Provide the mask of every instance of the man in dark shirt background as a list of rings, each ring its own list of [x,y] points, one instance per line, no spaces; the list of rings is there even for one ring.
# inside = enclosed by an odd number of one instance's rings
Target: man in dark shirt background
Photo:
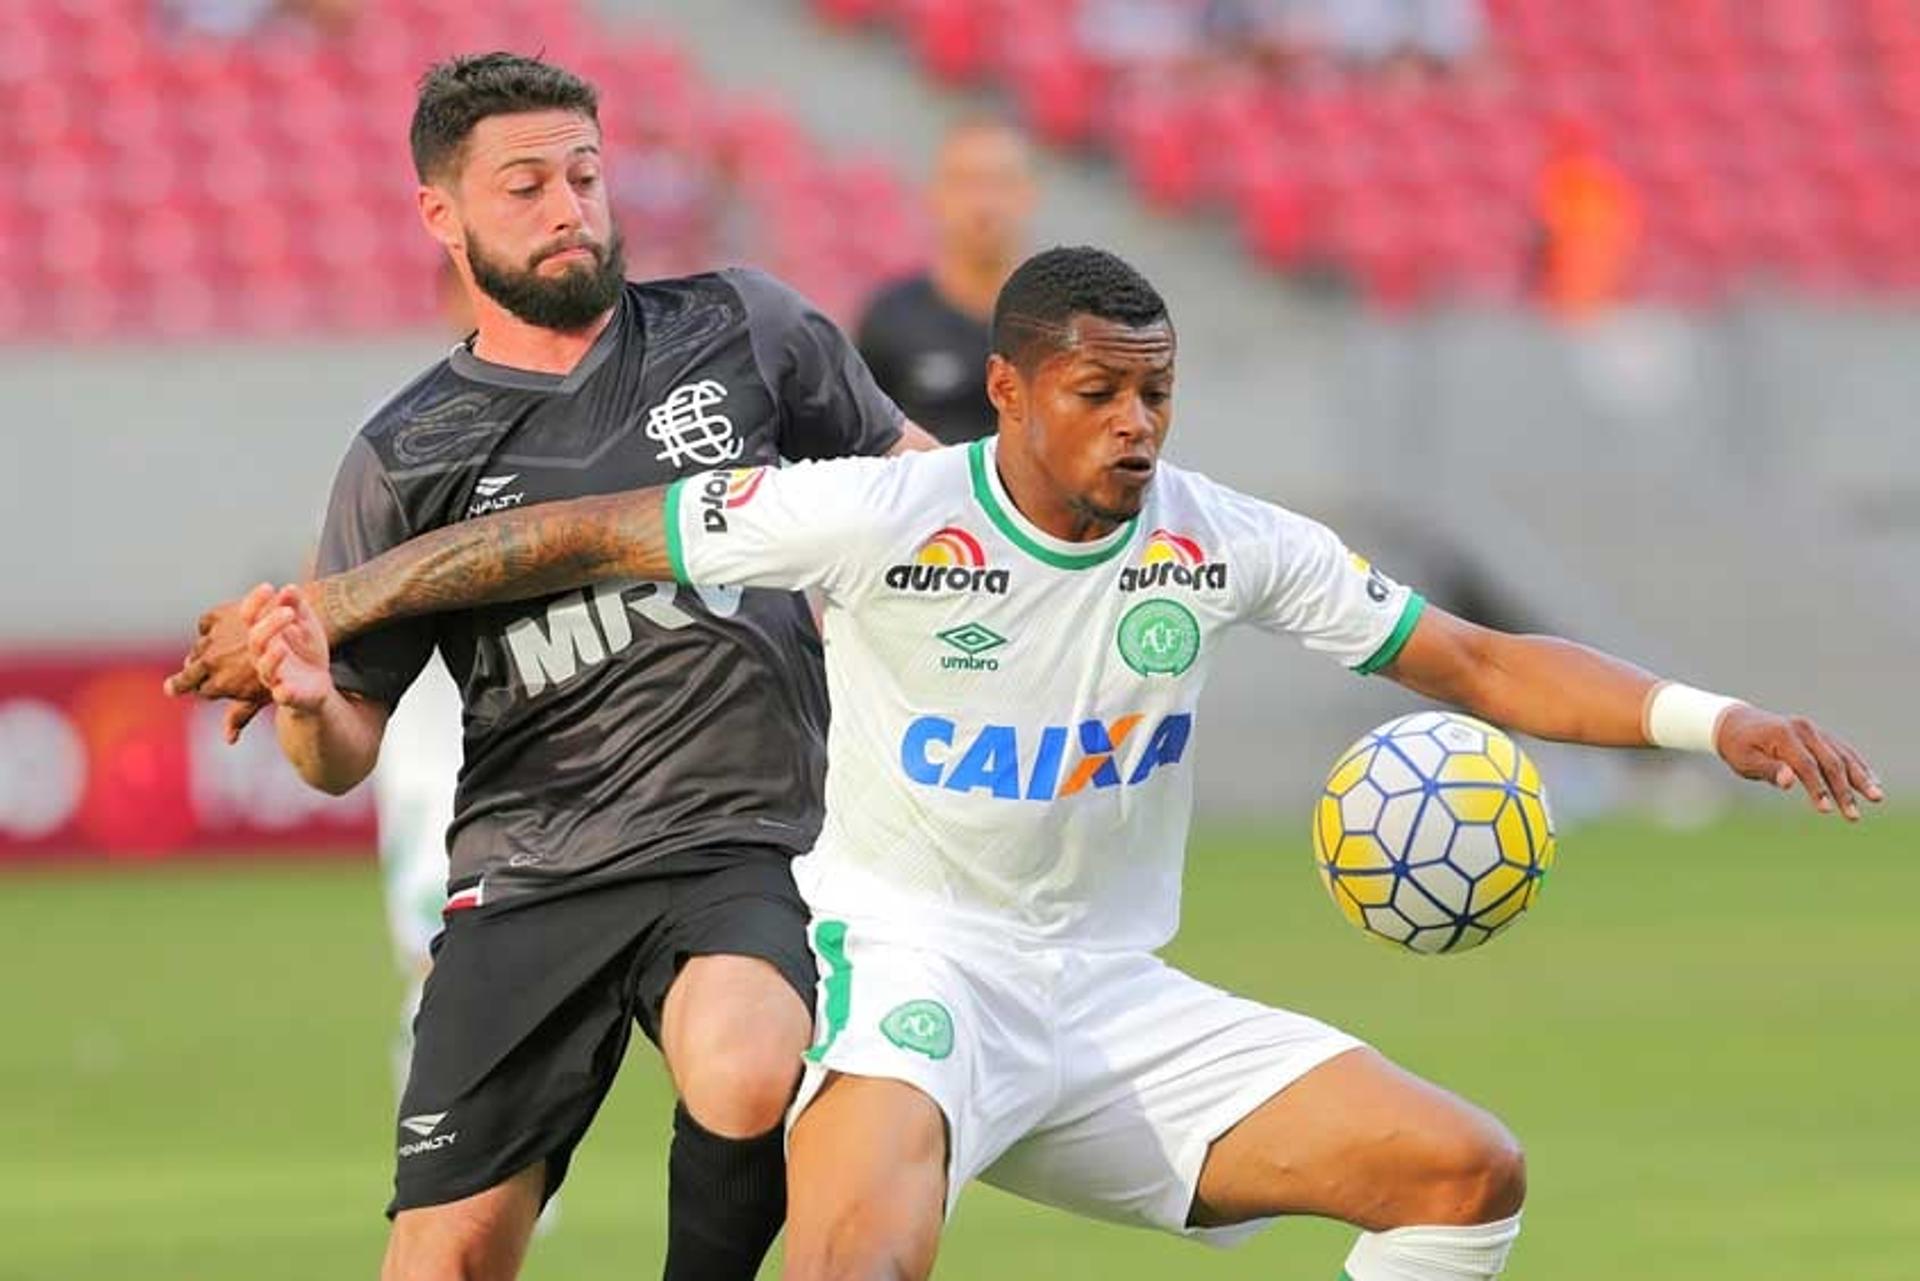
[[[932,262],[927,272],[886,286],[869,303],[858,328],[858,347],[880,386],[911,418],[947,445],[991,435],[997,419],[985,393],[984,371],[989,348],[988,325],[999,289],[1027,251],[1028,226],[1036,197],[1029,146],[1021,131],[1003,122],[979,117],[950,129],[938,150],[928,196],[935,241]]]
[[[784,1218],[782,1120],[810,1037],[814,971],[788,860],[811,847],[821,822],[826,700],[819,641],[804,597],[772,591],[616,581],[497,609],[465,611],[329,648],[322,632],[249,650],[245,625],[283,614],[312,621],[300,594],[263,588],[210,614],[174,692],[237,699],[230,734],[272,693],[281,750],[309,784],[337,794],[361,783],[379,756],[389,714],[437,648],[462,691],[465,743],[449,846],[451,878],[396,1129],[394,1222],[383,1273],[390,1281],[516,1275],[541,1204],[556,1190],[614,1077],[635,1021],[660,1045],[680,1099],[669,1162],[670,1281],[747,1281]],[[581,79],[540,60],[489,53],[440,65],[423,80],[411,134],[423,223],[452,259],[473,308],[475,333],[380,408],[352,444],[336,480],[318,555],[322,574],[360,564],[420,532],[504,508],[630,489],[717,467],[933,446],[875,385],[845,336],[784,284],[753,270],[629,283],[603,176],[596,92]],[[717,495],[715,520],[752,495]]]

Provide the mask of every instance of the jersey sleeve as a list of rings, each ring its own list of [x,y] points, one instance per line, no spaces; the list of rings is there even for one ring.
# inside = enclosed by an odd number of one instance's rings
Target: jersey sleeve
[[[322,576],[352,569],[407,540],[410,533],[401,504],[373,448],[362,438],[356,438],[336,475],[316,557],[316,572]],[[331,671],[337,688],[394,707],[433,653],[436,632],[430,619],[407,619],[363,635],[334,648]]]
[[[873,573],[878,518],[893,482],[894,460],[842,459],[695,474],[674,482],[667,491],[664,520],[670,561],[675,579],[686,584],[821,590],[830,598],[844,598]]]
[[[872,374],[845,334],[794,290],[763,272],[738,268],[728,273],[746,308],[754,354],[778,404],[779,448],[783,457],[799,460],[885,454],[900,440],[903,413],[876,383]]]
[[[1370,676],[1398,657],[1426,605],[1423,597],[1374,568],[1367,559],[1350,551],[1332,530],[1317,521],[1250,498],[1235,494],[1236,539],[1250,571],[1243,580],[1243,617],[1265,630],[1298,636],[1308,649],[1328,654],[1358,674]]]

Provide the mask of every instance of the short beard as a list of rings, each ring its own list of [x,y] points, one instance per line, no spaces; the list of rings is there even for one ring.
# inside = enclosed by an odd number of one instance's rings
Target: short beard
[[[1077,496],[1069,500],[1069,508],[1083,517],[1113,527],[1123,525],[1137,517],[1144,506],[1146,490],[1142,489],[1140,502],[1130,510],[1126,511],[1098,506],[1086,498]]]
[[[536,269],[544,258],[572,245],[547,247],[533,257],[524,269],[515,270],[490,257],[469,230],[466,239],[466,258],[476,284],[488,297],[526,324],[560,332],[574,332],[587,328],[617,302],[625,282],[623,240],[615,227],[604,245],[586,244],[595,262],[589,269],[571,266],[556,278],[542,277]]]

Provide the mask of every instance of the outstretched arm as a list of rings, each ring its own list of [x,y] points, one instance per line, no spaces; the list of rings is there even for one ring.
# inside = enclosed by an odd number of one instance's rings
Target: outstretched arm
[[[663,487],[538,505],[470,520],[420,535],[355,568],[310,582],[299,588],[328,647],[405,617],[541,596],[588,583],[618,578],[666,580],[672,577],[664,520]],[[233,742],[254,714],[272,695],[256,670],[257,651],[265,639],[295,622],[295,611],[284,598],[250,611],[249,598],[215,607],[200,618],[196,640],[180,670],[165,681],[170,695],[237,700],[228,717],[227,736]]]
[[[1606,746],[1681,746],[1680,738],[1713,751],[1739,775],[1789,789],[1797,778],[1821,813],[1837,809],[1850,820],[1859,817],[1856,793],[1878,803],[1884,797],[1876,777],[1856,750],[1803,717],[1785,717],[1739,702],[1728,704],[1716,714],[1684,687],[1672,686],[1635,666],[1592,649],[1556,637],[1511,635],[1486,629],[1430,606],[1385,674],[1418,693],[1458,705],[1490,721],[1543,738]]]
[[[306,584],[303,588],[332,645],[401,618],[536,597],[606,579],[672,579],[664,520],[664,488],[652,488],[515,509],[437,529],[407,542],[354,569]]]

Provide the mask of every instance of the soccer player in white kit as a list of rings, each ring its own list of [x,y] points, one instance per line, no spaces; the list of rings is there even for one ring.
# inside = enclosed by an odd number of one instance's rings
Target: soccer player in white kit
[[[448,870],[446,835],[454,815],[456,785],[462,757],[462,708],[458,688],[437,655],[424,669],[389,718],[379,761],[372,776],[377,815],[379,850],[387,921],[395,959],[405,983],[396,1053],[396,1075],[402,1083],[411,1054],[411,1026],[432,961],[431,944],[442,928]]]
[[[1498,1275],[1518,1232],[1525,1173],[1519,1145],[1498,1121],[1319,1021],[1230,995],[1169,967],[1154,954],[1176,931],[1198,697],[1220,630],[1238,622],[1300,636],[1309,648],[1532,734],[1602,745],[1661,745],[1716,752],[1742,776],[1806,787],[1817,808],[1851,817],[1881,790],[1858,753],[1814,725],[1673,683],[1558,638],[1505,636],[1455,619],[1352,556],[1326,527],[1158,460],[1170,419],[1175,339],[1163,302],[1136,271],[1097,249],[1054,249],[1027,261],[1000,295],[988,385],[1001,420],[998,439],[897,460],[848,460],[697,475],[660,489],[553,504],[435,531],[351,572],[283,593],[250,638],[271,683],[278,652],[323,656],[327,643],[399,617],[626,576],[814,589],[822,594],[831,716],[826,828],[794,874],[810,906],[820,975],[814,1047],[790,1121],[787,1275],[807,1279],[927,1276],[945,1216],[971,1177],[1090,1216],[1228,1242],[1285,1213],[1335,1217],[1363,1229],[1344,1273],[1354,1281],[1469,1281]]]

